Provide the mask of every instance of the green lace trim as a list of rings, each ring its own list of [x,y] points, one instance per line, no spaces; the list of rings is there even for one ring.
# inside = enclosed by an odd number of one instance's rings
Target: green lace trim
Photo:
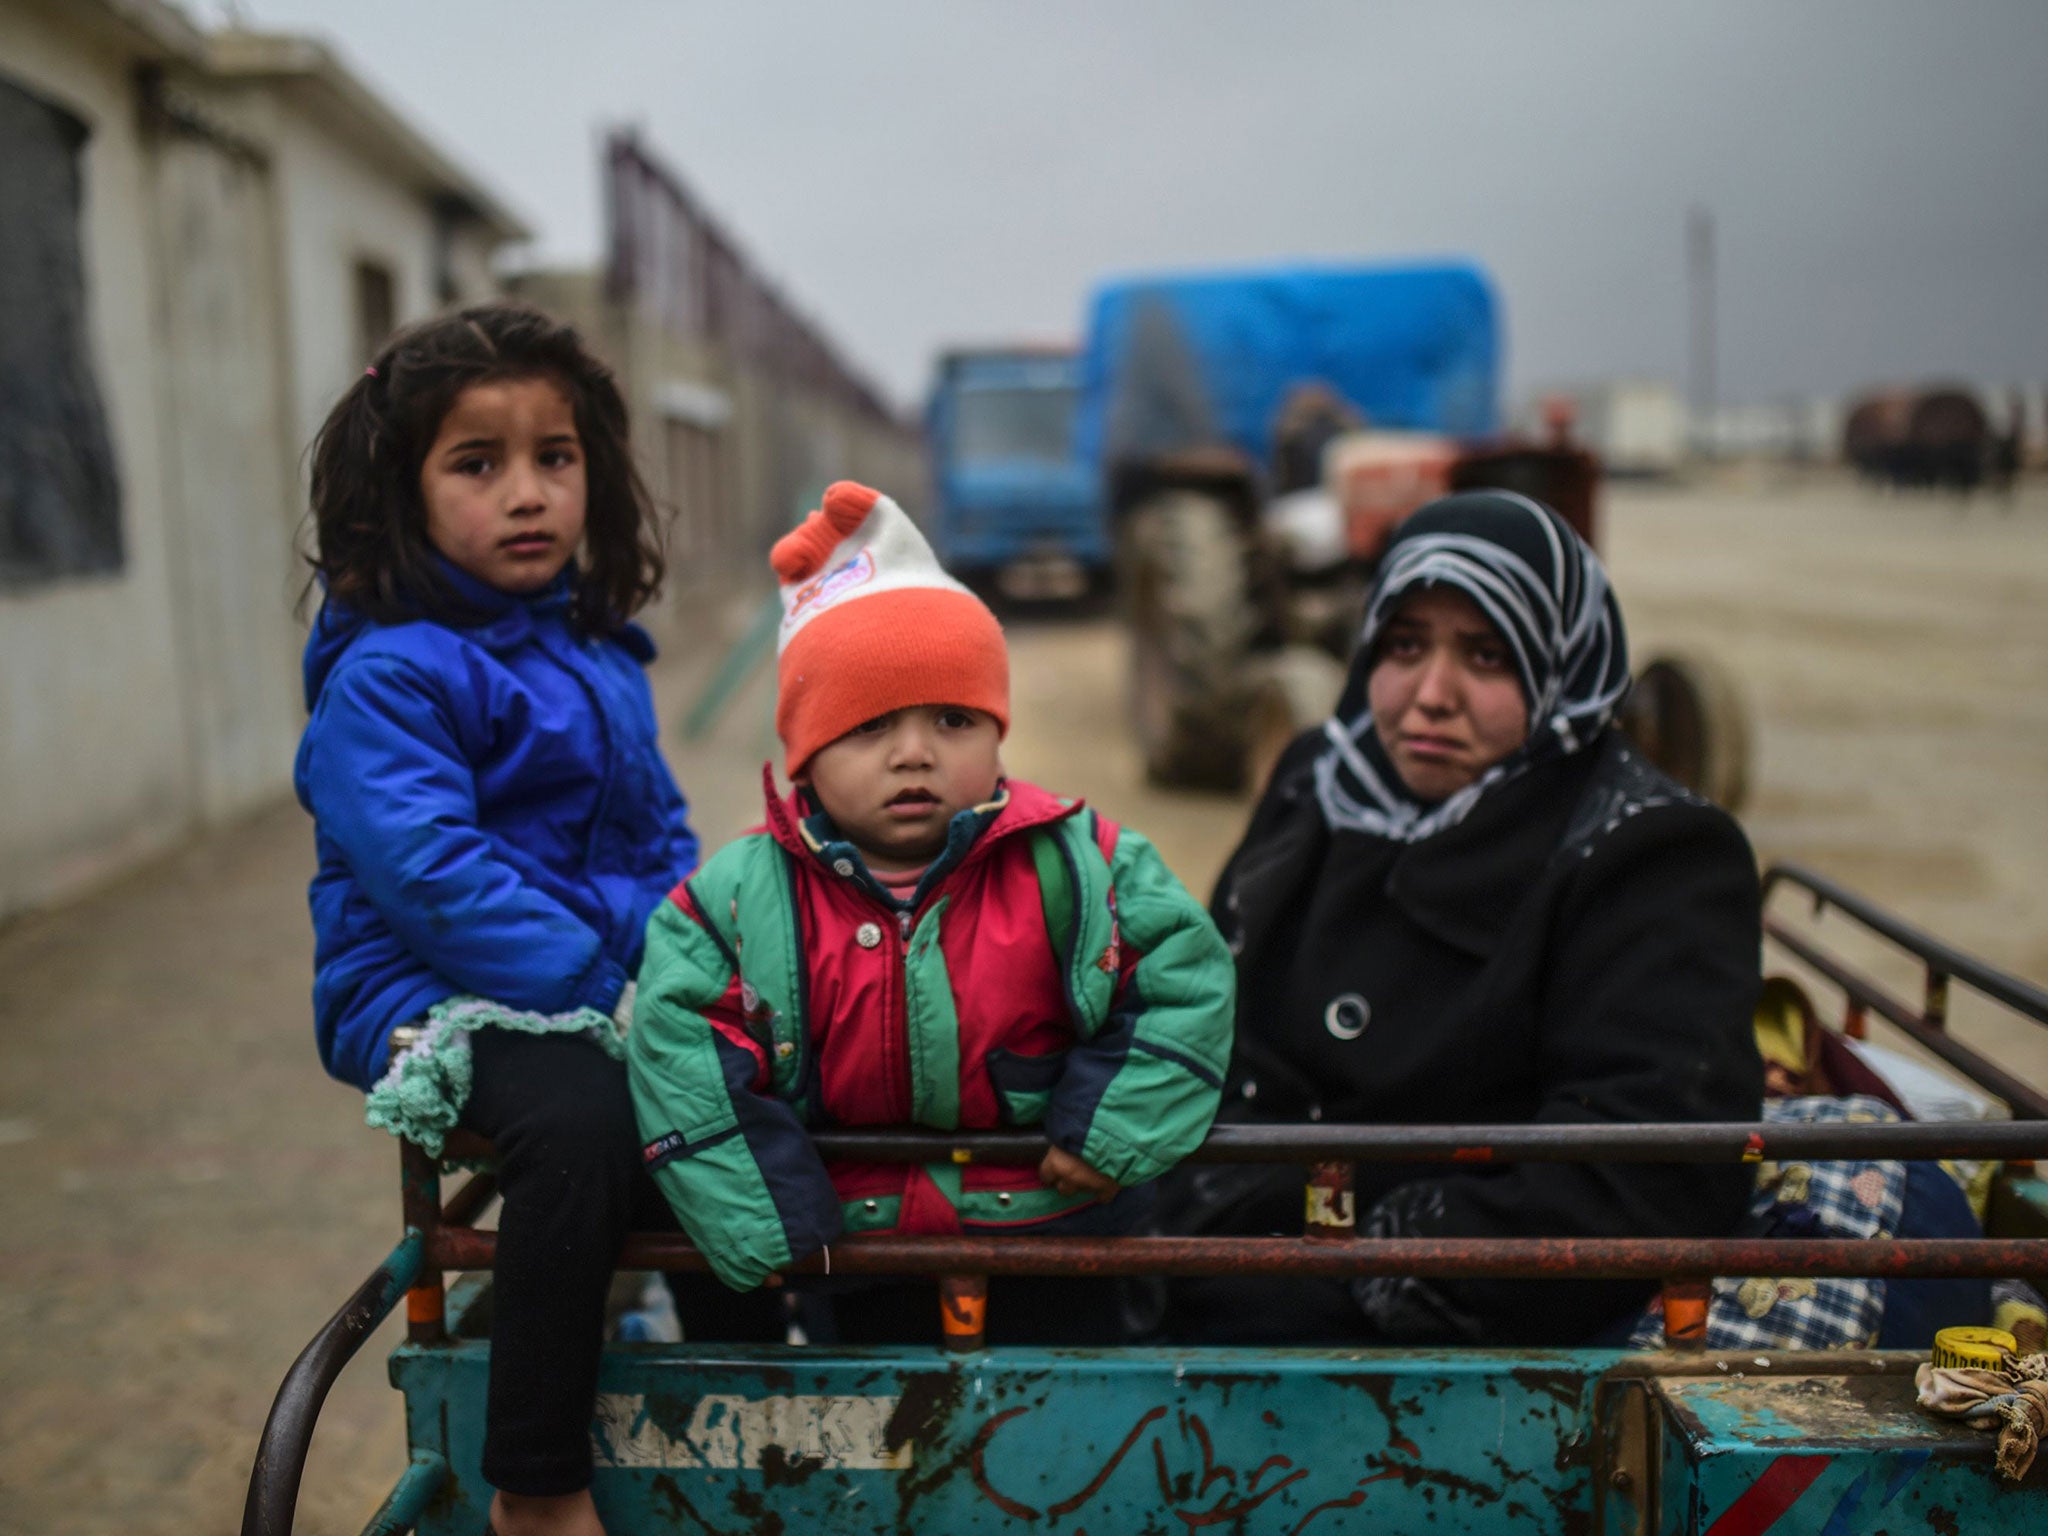
[[[616,1060],[624,1060],[624,1039],[613,1017],[588,1008],[554,1016],[525,1012],[473,996],[456,996],[430,1008],[422,1036],[395,1058],[367,1096],[365,1122],[414,1143],[438,1158],[468,1099],[473,1083],[471,1036],[481,1028],[503,1028],[534,1034],[583,1033]]]

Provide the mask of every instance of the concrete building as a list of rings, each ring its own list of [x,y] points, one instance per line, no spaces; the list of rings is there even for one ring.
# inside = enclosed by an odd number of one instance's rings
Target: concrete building
[[[886,489],[915,514],[927,479],[921,438],[792,305],[653,149],[627,131],[610,137],[603,165],[608,251],[602,270],[533,271],[510,279],[511,290],[573,321],[620,375],[633,416],[636,441],[652,492],[671,512],[669,602],[682,604],[704,588],[731,589],[734,579],[766,581],[765,550],[835,478],[854,478]]]
[[[401,121],[320,45],[298,38],[202,31],[161,0],[0,0],[0,477],[0,916],[78,889],[200,826],[235,817],[285,791],[299,725],[297,600],[306,572],[294,549],[304,512],[302,454],[327,407],[393,325],[493,291],[491,252],[526,232],[492,196]]]

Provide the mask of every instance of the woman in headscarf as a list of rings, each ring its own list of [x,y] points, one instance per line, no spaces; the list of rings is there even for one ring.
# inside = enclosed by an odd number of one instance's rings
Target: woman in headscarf
[[[1653,770],[1610,724],[1630,684],[1621,616],[1598,558],[1551,509],[1516,493],[1472,492],[1437,500],[1403,523],[1386,550],[1336,716],[1285,751],[1217,890],[1212,910],[1240,962],[1238,1049],[1225,1118],[1357,1124],[1647,1122],[1756,1119],[1762,1079],[1750,1018],[1759,989],[1760,901],[1754,858],[1735,820]],[[1399,1280],[1357,1282],[1213,1280],[1177,1286],[1170,1330],[1211,1341],[1560,1343],[1618,1335],[1653,1290],[1649,1282]],[[1366,1163],[1357,1168],[1361,1234],[1410,1237],[1723,1235],[1736,1229],[1753,1178],[1742,1165],[1518,1164],[1486,1169]],[[1303,1200],[1299,1169],[1186,1169],[1169,1202],[1180,1230],[1299,1233]]]

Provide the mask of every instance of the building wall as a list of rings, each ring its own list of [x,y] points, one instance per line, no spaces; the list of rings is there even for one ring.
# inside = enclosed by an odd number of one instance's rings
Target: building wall
[[[277,100],[268,114],[282,203],[293,378],[292,397],[294,434],[303,454],[335,400],[360,374],[365,363],[356,292],[358,263],[371,263],[393,278],[393,320],[402,325],[444,308],[437,270],[435,219],[423,196],[386,176],[287,100]],[[446,264],[456,283],[455,302],[486,298],[497,290],[488,267],[489,248],[476,233],[458,233],[455,259]]]
[[[0,592],[0,916],[76,891],[198,827],[240,815],[286,792],[301,713],[297,683],[308,448],[327,411],[389,327],[492,292],[493,226],[448,221],[407,161],[358,139],[328,84],[302,71],[219,68],[194,43],[147,44],[108,7],[0,2],[0,72],[87,122],[79,248],[88,340],[121,487],[123,563],[116,572]],[[705,591],[729,590],[736,576],[766,584],[765,550],[832,478],[868,479],[913,506],[924,481],[916,439],[670,180],[671,230],[685,238],[630,283],[586,273],[535,285],[534,297],[574,318],[619,372],[636,420],[636,444],[653,494],[682,511],[683,533],[658,627]],[[141,49],[170,56],[145,78]]]
[[[286,794],[303,715],[298,686],[308,445],[335,397],[360,373],[367,344],[356,265],[367,260],[391,275],[389,321],[401,323],[492,291],[489,231],[477,224],[446,227],[427,196],[300,107],[304,81],[224,80],[176,61],[145,87],[118,30],[53,7],[0,3],[0,72],[87,121],[80,244],[91,351],[121,484],[125,561],[117,573],[0,592],[0,916],[80,889],[201,826],[231,819]]]
[[[651,492],[669,519],[669,575],[663,598],[646,618],[659,629],[703,591],[733,591],[735,581],[766,587],[768,546],[798,521],[827,483],[846,477],[877,485],[916,513],[926,480],[922,446],[915,434],[852,403],[846,395],[776,372],[703,334],[678,334],[655,307],[613,294],[599,272],[578,270],[529,272],[511,280],[512,292],[572,323],[619,376],[632,417],[635,451]]]
[[[137,119],[130,59],[70,27],[54,13],[0,6],[0,71],[92,124],[83,162],[82,245],[90,342],[121,481],[125,560],[118,575],[72,580],[0,595],[0,914],[81,885],[180,835],[188,823],[193,774],[169,578],[163,431],[156,382],[151,300],[159,277],[151,258],[147,164]]]
[[[150,132],[152,231],[159,295],[153,350],[167,432],[164,497],[171,538],[167,563],[192,775],[190,809],[204,823],[225,820],[264,804],[287,782],[299,724],[292,545],[295,496],[276,162],[213,99],[180,89],[191,127]]]
[[[734,575],[766,581],[765,552],[833,479],[858,478],[874,483],[915,509],[925,482],[921,442],[815,324],[807,318],[702,205],[678,174],[630,131],[610,136],[601,163],[608,223],[608,249],[603,274],[540,274],[525,285],[536,301],[565,308],[593,338],[600,337],[628,385],[639,445],[655,494],[680,512],[670,588],[680,594],[710,584],[729,588]]]

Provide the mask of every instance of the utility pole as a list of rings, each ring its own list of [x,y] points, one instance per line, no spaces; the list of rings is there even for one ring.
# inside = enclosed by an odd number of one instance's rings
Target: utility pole
[[[1696,448],[1712,445],[1717,404],[1715,290],[1715,243],[1713,214],[1704,205],[1694,204],[1687,213],[1686,246],[1690,323],[1689,392],[1693,414],[1693,440]]]

